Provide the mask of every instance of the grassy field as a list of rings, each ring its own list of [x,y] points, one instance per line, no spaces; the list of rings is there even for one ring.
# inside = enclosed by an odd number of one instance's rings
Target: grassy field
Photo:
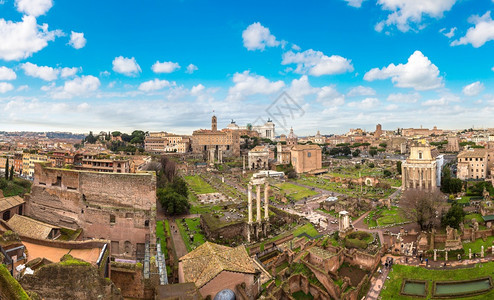
[[[197,176],[185,176],[184,178],[185,180],[188,184],[191,189],[198,194],[214,193],[217,192],[214,188],[202,179],[201,177]]]
[[[293,234],[294,238],[303,233],[309,234],[308,235],[313,237],[319,235],[318,231],[316,230],[312,224],[313,223],[307,223],[304,225],[296,228],[292,230],[279,235],[267,240],[260,243],[260,247],[261,251],[264,249],[264,245],[267,244],[275,242],[289,235],[289,234]]]
[[[303,199],[303,198],[313,196],[319,194],[316,192],[311,190],[304,187],[302,187],[289,183],[283,183],[281,184],[277,184],[276,186],[280,188],[286,195],[287,196],[295,200],[296,201]]]
[[[296,182],[308,186],[315,187],[326,190],[350,196],[357,196],[361,194],[361,187],[358,185],[350,186],[347,188],[343,188],[341,183],[331,182],[327,179],[319,177],[306,177],[302,176],[302,177],[296,180]],[[366,197],[378,199],[380,198],[384,198],[392,194],[396,190],[392,188],[382,190],[382,193],[379,193],[380,189],[363,186],[362,189]]]
[[[483,244],[484,248],[484,253],[486,253],[488,247],[493,245],[494,237],[490,236],[492,237],[487,237],[485,242],[481,239],[477,239],[476,241],[468,243],[463,243],[463,249],[465,250],[465,254],[468,255],[469,251],[469,249],[472,249],[472,253],[477,253],[478,255],[481,251],[481,247]]]
[[[187,249],[189,252],[201,245],[206,241],[204,236],[201,231],[200,226],[200,218],[194,218],[192,219],[185,219],[187,226],[188,224],[189,232],[183,224],[181,220],[177,220],[177,224],[181,235],[183,239]],[[193,236],[193,240],[191,242],[190,236]]]
[[[494,262],[489,262],[481,265],[478,265],[472,268],[451,270],[434,270],[417,267],[398,265],[394,265],[392,270],[389,274],[390,279],[386,281],[383,289],[380,295],[382,299],[401,299],[405,300],[410,299],[421,299],[419,298],[400,295],[401,285],[404,278],[410,279],[429,280],[428,296],[427,299],[431,299],[432,289],[432,281],[465,280],[469,280],[487,276],[492,276],[494,271]],[[478,296],[461,298],[462,300],[485,299],[494,299],[494,289],[489,292]]]
[[[392,205],[391,209],[383,208],[385,207],[374,209],[376,210],[371,211],[369,215],[364,220],[366,224],[370,227],[383,226],[395,224],[405,222],[406,220],[402,215],[399,207],[393,206]]]
[[[0,189],[3,191],[4,197],[8,197],[20,195],[21,196],[25,194],[30,192],[31,184],[32,183],[28,180],[21,179],[19,178],[15,178],[14,177],[12,181],[6,180],[4,179],[6,178],[0,178]]]

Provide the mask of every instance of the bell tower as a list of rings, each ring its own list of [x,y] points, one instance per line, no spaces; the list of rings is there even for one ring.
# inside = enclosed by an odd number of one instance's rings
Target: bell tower
[[[212,117],[211,130],[213,131],[217,131],[217,118],[214,114]]]

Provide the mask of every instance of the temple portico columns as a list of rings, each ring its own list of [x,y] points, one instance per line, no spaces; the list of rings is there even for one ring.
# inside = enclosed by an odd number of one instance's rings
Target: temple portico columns
[[[269,184],[265,183],[264,200],[264,215],[265,220],[269,220],[269,188]]]
[[[259,224],[261,221],[261,186],[259,185],[256,186],[257,198],[257,207],[256,205],[257,213],[257,219],[256,219]]]
[[[252,222],[252,186],[249,182],[248,187],[248,223],[251,224]]]

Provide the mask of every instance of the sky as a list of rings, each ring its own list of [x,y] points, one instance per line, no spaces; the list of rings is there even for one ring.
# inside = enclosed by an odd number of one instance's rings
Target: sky
[[[127,133],[135,129],[190,134],[197,128],[209,128],[212,114],[218,116],[218,128],[226,127],[233,119],[238,125],[261,124],[271,118],[276,124],[276,134],[286,133],[292,127],[297,135],[340,134],[354,127],[372,131],[379,122],[385,129],[429,127],[448,129],[494,127],[494,22],[490,13],[494,8],[494,0],[364,0],[288,1],[124,0],[117,1],[69,0],[0,0],[0,131],[66,131],[79,132],[119,130]]]

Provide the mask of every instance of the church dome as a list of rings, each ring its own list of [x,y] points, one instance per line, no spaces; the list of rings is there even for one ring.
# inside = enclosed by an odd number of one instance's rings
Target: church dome
[[[215,295],[214,300],[235,300],[236,298],[235,294],[232,290],[228,289],[223,289],[225,290],[222,290]]]

